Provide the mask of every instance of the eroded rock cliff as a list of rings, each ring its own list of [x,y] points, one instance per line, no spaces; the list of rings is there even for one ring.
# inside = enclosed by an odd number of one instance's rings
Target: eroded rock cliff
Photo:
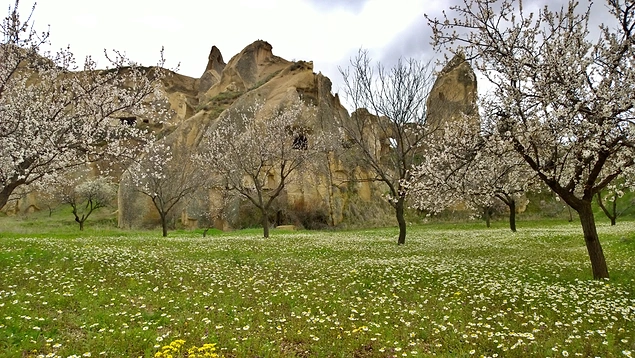
[[[208,65],[200,79],[196,80],[198,104],[192,109],[192,115],[174,120],[165,126],[163,133],[175,149],[199,147],[203,134],[211,127],[217,125],[219,116],[225,111],[238,112],[250,107],[256,102],[261,102],[265,107],[276,108],[295,101],[301,101],[317,110],[311,130],[338,133],[337,122],[348,118],[349,114],[341,104],[338,97],[331,92],[332,82],[320,73],[313,73],[313,62],[297,61],[288,61],[274,55],[270,43],[259,40],[246,47],[225,65],[217,48],[213,47],[209,57]],[[332,156],[324,160],[330,174],[299,173],[291,180],[279,202],[277,213],[272,213],[278,224],[298,224],[292,214],[299,212],[319,212],[324,214],[329,224],[337,224],[342,221],[351,203],[351,196],[357,200],[359,190],[365,199],[373,196],[372,189],[367,185],[349,187],[348,183],[352,177],[360,174],[354,163]],[[151,203],[129,188],[124,179],[121,185],[119,200],[119,225],[125,227],[151,224],[157,218],[152,213]],[[215,208],[218,204],[213,202],[217,193],[211,193],[195,200],[201,205]],[[184,207],[182,221],[196,226],[193,210]],[[187,101],[192,101],[192,90],[182,94]],[[242,214],[236,211],[234,224]],[[227,223],[215,223],[221,227],[228,227]]]
[[[219,116],[226,111],[239,112],[259,101],[266,107],[276,108],[285,103],[301,101],[316,108],[315,120],[311,124],[313,133],[322,132],[339,133],[338,122],[348,120],[350,115],[333,92],[331,80],[320,73],[314,73],[313,62],[289,61],[274,55],[270,44],[259,39],[246,47],[226,64],[220,51],[216,46],[211,48],[206,67],[199,79],[181,75],[165,69],[160,90],[167,101],[150,98],[147,103],[168,114],[161,121],[151,115],[147,118],[134,118],[132,114],[122,114],[126,119],[151,128],[161,137],[165,138],[175,151],[199,147],[204,132],[217,124]],[[316,218],[329,225],[336,225],[344,221],[364,221],[368,224],[383,224],[392,222],[391,208],[382,197],[382,187],[373,183],[372,175],[361,167],[359,159],[344,150],[320,159],[328,170],[317,176],[312,172],[299,174],[287,187],[273,216],[276,224],[298,224],[298,213]],[[440,72],[428,99],[428,124],[436,126],[476,114],[476,78],[470,66],[462,56],[457,56]],[[155,226],[159,219],[151,202],[133,189],[123,176],[118,197],[118,224],[123,227]],[[218,207],[222,198],[217,191],[204,194],[179,210],[175,218],[188,225],[199,226],[194,212]],[[232,204],[233,218],[227,221],[218,221],[214,224],[220,228],[242,225],[250,213],[239,204]],[[39,208],[36,199],[24,197],[7,210],[22,212]],[[386,138],[370,132],[377,142],[376,151],[391,150]],[[355,115],[373,116],[360,108]],[[121,168],[115,175],[120,175],[125,168]],[[385,213],[388,221],[382,221]]]
[[[472,116],[478,113],[477,108],[477,83],[476,76],[471,66],[462,54],[456,54],[439,73],[434,83],[427,100],[427,125],[431,128],[439,128],[446,123],[463,120],[467,117],[471,117],[474,120],[478,120],[477,116]]]

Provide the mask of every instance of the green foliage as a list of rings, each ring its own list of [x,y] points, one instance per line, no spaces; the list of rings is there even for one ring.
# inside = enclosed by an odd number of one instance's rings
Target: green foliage
[[[300,227],[310,230],[323,230],[329,228],[329,216],[325,208],[307,208],[303,207],[298,210],[293,211],[293,221],[298,223]]]
[[[257,228],[261,226],[261,212],[252,204],[245,199],[241,199],[238,210],[238,214],[235,219],[231,222],[231,226],[236,229],[253,228]]]
[[[393,207],[385,199],[374,196],[369,203],[359,197],[359,193],[355,187],[355,183],[351,182],[347,191],[345,201],[343,207],[343,212],[344,220],[340,226],[346,228],[375,227],[383,227],[395,225],[396,221]]]
[[[622,197],[617,197],[617,210],[618,216],[617,221],[631,218],[635,218],[635,192],[628,190],[624,190]],[[594,207],[594,212],[597,218],[603,217],[602,218],[606,219],[606,217],[597,203],[597,198],[595,198]],[[612,201],[607,198],[607,193],[603,191],[602,193],[602,197],[605,203],[605,206],[609,207],[612,206]]]
[[[631,223],[619,222],[614,228],[602,223],[598,227],[613,276],[610,281],[593,281],[578,224],[542,222],[513,234],[503,226],[488,230],[479,224],[438,224],[410,227],[410,241],[404,246],[395,245],[395,228],[334,232],[276,232],[271,239],[261,239],[259,229],[202,238],[199,233],[156,239],[156,233],[129,237],[101,235],[70,237],[65,235],[0,237],[0,350],[6,356],[114,356],[119,357],[186,356],[187,349],[214,347],[209,353],[231,357],[358,356],[425,356],[466,357],[486,355],[503,357],[586,356],[622,356],[635,350],[635,291],[635,237]]]
[[[210,102],[214,102],[226,104],[230,104],[244,93],[243,91],[226,91],[219,94],[211,99]]]
[[[539,193],[531,192],[527,194],[529,201],[525,212],[521,214],[520,219],[525,218],[525,220],[542,220],[546,219],[555,220],[567,220],[572,219],[576,222],[579,221],[578,215],[574,210],[569,208],[562,200],[558,200],[557,196],[549,190],[544,190]],[[631,220],[635,219],[635,194],[631,191],[625,190],[623,196],[617,199],[618,203],[617,209],[620,214],[616,221]],[[609,220],[605,215],[597,204],[597,198],[593,199],[593,208],[596,222],[608,222]],[[605,205],[610,205],[610,202],[606,202]]]
[[[91,225],[87,226],[82,233],[71,215],[72,210],[71,205],[65,204],[56,207],[52,209],[50,215],[48,210],[42,210],[31,213],[14,216],[0,216],[0,237],[8,238],[29,236],[30,237],[56,237],[60,238],[64,237],[91,236],[114,235],[122,235],[126,236],[133,233],[117,229],[116,216],[112,208],[102,208],[97,210],[91,217]]]

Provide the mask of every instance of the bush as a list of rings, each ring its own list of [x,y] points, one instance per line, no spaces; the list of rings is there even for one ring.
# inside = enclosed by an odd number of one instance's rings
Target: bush
[[[242,200],[240,204],[239,203],[238,213],[229,224],[235,229],[254,228],[261,227],[261,213],[259,209],[255,207],[252,203],[245,200]],[[270,222],[274,222],[270,217]]]
[[[310,230],[322,230],[330,227],[330,220],[328,212],[324,207],[308,208],[303,205],[299,205],[290,212],[289,219],[290,222],[299,227]]]

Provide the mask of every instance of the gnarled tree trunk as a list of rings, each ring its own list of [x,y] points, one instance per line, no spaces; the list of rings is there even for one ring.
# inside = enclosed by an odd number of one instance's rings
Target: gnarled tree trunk
[[[593,275],[594,279],[600,279],[609,278],[608,268],[606,263],[604,254],[598,236],[593,213],[591,203],[591,201],[583,201],[579,208],[574,208],[578,212],[582,227],[585,241],[589,257],[591,262]]]
[[[12,193],[18,186],[23,184],[23,181],[19,182],[15,181],[15,182],[10,183],[4,187],[0,191],[0,209],[1,209],[5,206],[9,199]]]

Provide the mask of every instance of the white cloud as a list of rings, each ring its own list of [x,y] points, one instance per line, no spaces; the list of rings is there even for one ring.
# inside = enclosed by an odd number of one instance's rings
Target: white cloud
[[[105,3],[81,0],[45,0],[38,3],[34,16],[37,30],[45,30],[50,23],[52,48],[57,49],[69,45],[80,60],[90,54],[102,65],[107,64],[102,55],[104,49],[117,49],[127,54],[133,61],[152,66],[158,61],[160,48],[164,45],[168,68],[181,62],[180,73],[194,77],[200,76],[206,65],[208,52],[214,44],[220,49],[226,62],[254,40],[262,39],[272,43],[274,54],[289,60],[312,60],[316,72],[321,71],[337,83],[339,79],[338,66],[346,66],[350,57],[361,47],[367,48],[380,60],[382,52],[398,39],[415,19],[422,16],[427,4],[420,0],[356,0],[329,2],[310,0],[270,0],[206,1],[184,0],[166,5],[148,0],[111,0]],[[33,1],[22,0],[20,5],[21,15],[27,16]],[[0,5],[12,6],[15,0],[0,0]],[[402,48],[393,46],[392,50]]]

